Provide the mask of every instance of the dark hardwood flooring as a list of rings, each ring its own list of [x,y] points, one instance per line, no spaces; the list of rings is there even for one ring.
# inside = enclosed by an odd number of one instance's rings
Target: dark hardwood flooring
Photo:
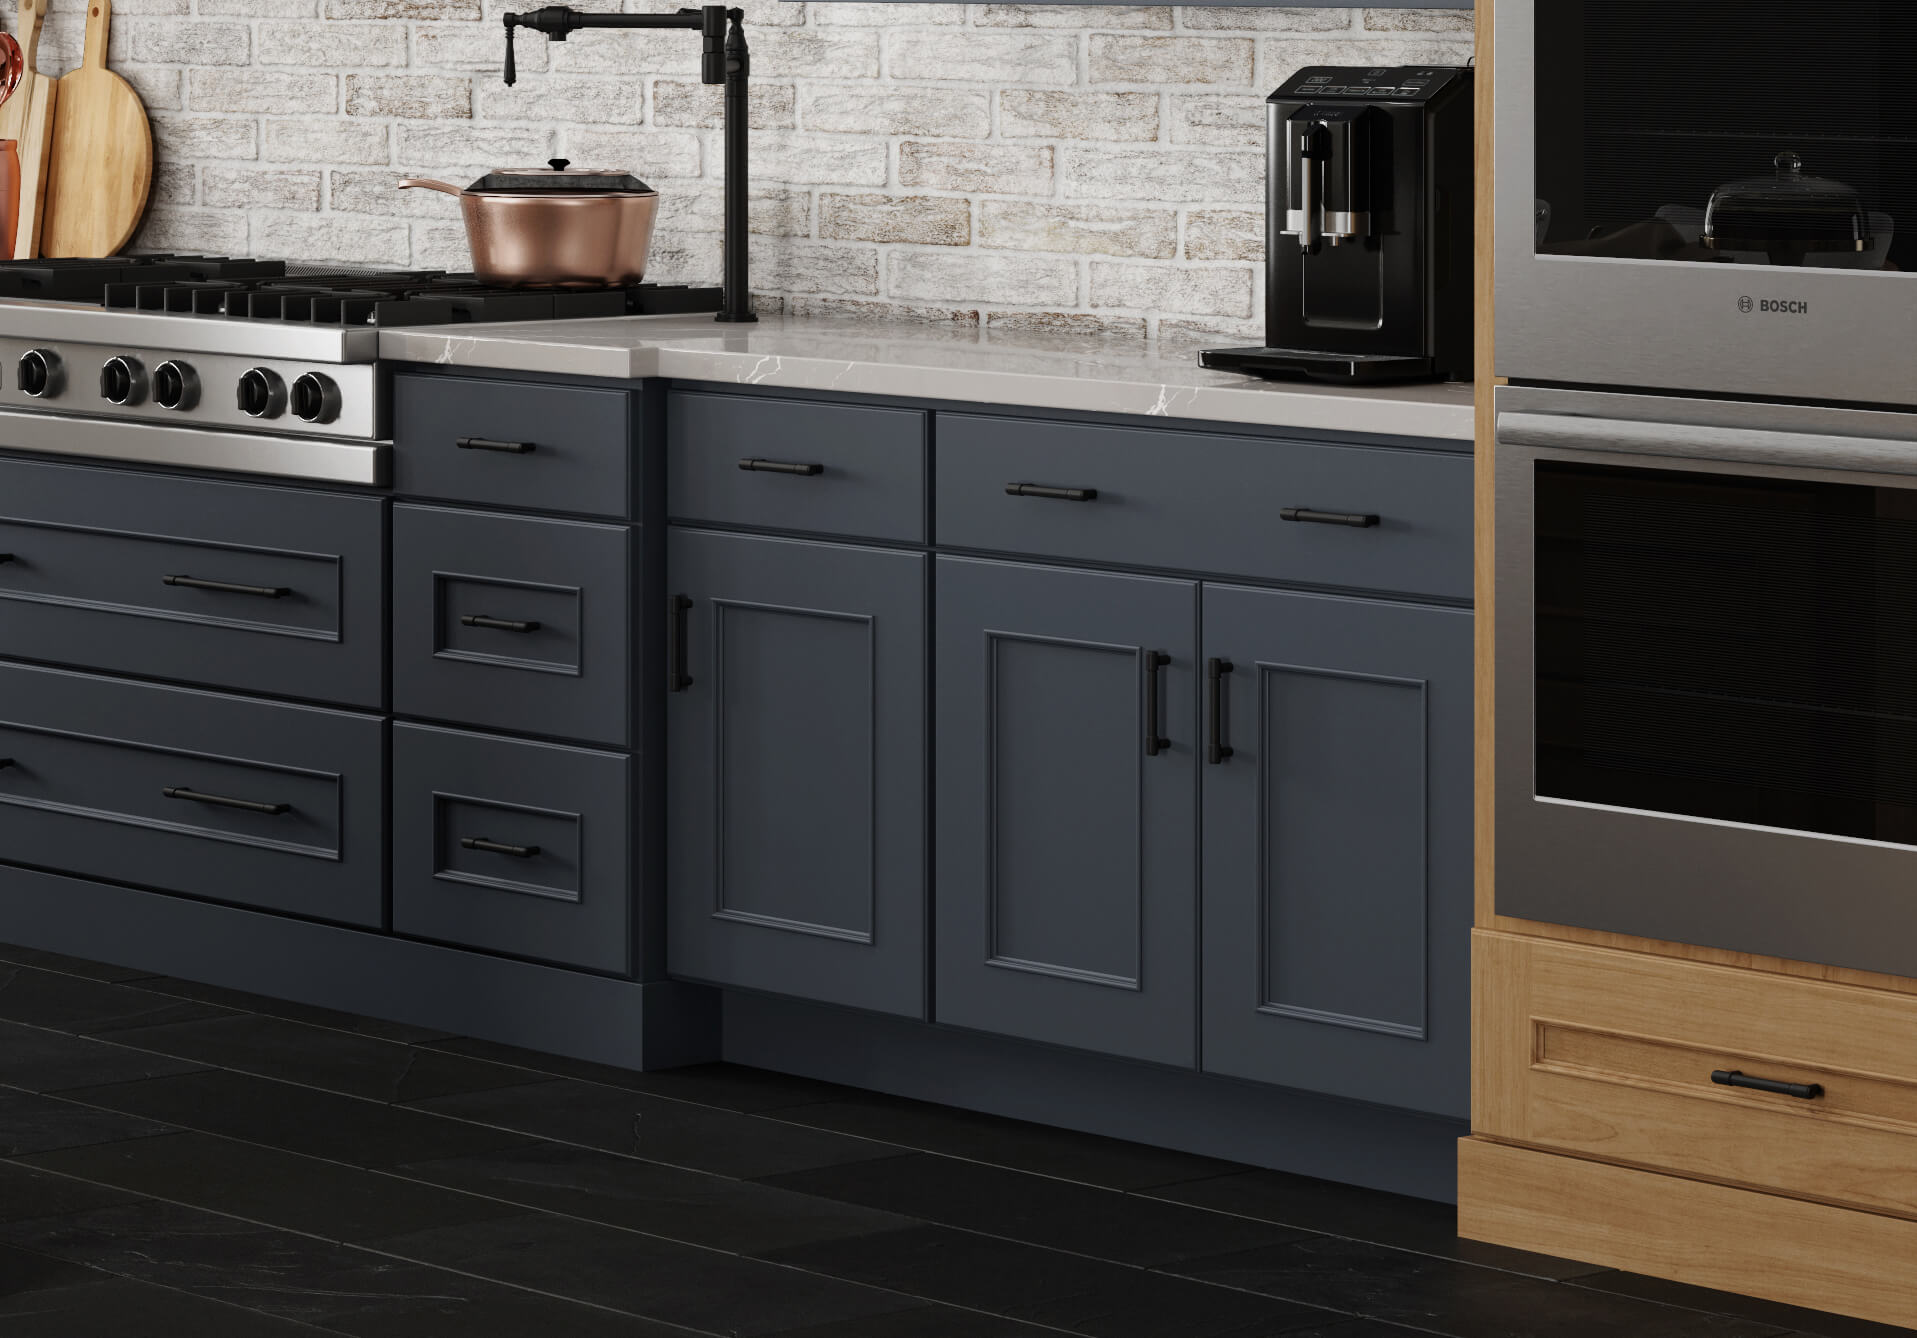
[[[1242,1338],[1781,1338],[1888,1338],[1903,1331],[1458,1240],[1444,1206],[727,1065],[641,1075],[0,945],[0,1335],[4,1338],[296,1338],[658,1338],[740,1334],[761,1338]]]

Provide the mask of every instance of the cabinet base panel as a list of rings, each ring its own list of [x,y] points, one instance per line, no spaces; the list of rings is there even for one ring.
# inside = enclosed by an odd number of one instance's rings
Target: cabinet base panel
[[[718,1058],[718,992],[675,982],[637,982],[595,975],[0,864],[0,941],[270,996],[633,1069],[666,1068]]]
[[[1459,1232],[1464,1237],[1889,1324],[1917,1327],[1917,1222],[1530,1149],[1471,1136],[1458,1146]]]
[[[1004,1116],[1439,1201],[1456,1197],[1456,1140],[1468,1130],[1464,1120],[1231,1080],[968,1031],[743,992],[726,992],[724,1006],[724,1056],[728,1061]]]

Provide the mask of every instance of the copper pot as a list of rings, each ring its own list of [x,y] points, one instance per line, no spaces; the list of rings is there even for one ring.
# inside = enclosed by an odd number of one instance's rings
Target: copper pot
[[[546,169],[514,169],[491,172],[463,190],[441,181],[409,178],[399,181],[399,188],[428,188],[460,199],[475,274],[486,282],[510,286],[605,286],[637,283],[644,277],[659,196],[650,186],[627,174],[570,169],[566,160],[554,159]]]

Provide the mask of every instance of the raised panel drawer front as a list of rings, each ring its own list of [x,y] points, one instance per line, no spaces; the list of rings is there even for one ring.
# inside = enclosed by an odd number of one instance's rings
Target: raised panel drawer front
[[[1469,935],[1472,916],[1472,615],[1462,610],[1207,584],[1204,591],[1205,751],[1203,774],[1203,1067],[1210,1072],[1446,1115],[1469,1113]]]
[[[617,974],[627,974],[631,958],[633,846],[644,836],[634,828],[629,759],[621,755],[401,723],[394,726],[393,795],[393,928],[399,933]]]
[[[928,414],[920,411],[682,391],[667,398],[667,513],[674,519],[911,542],[925,539],[925,463]]]
[[[385,723],[374,717],[23,666],[0,665],[0,859],[98,878],[357,925],[381,926],[384,900]]]
[[[674,975],[914,1017],[924,1016],[926,963],[926,564],[924,554],[676,529],[668,538],[668,581],[685,648],[667,705],[669,796],[668,964]]]
[[[637,449],[633,396],[623,391],[473,378],[401,374],[394,377],[393,487],[400,494],[621,518],[631,514]]]
[[[1195,1062],[1196,988],[1195,636],[1198,589],[1193,583],[944,557],[937,559],[936,1021],[1161,1063],[1188,1066]]]
[[[1472,458],[1436,449],[1360,447],[963,414],[940,414],[937,419],[936,538],[938,545],[1263,578],[1313,585],[1468,599],[1472,580]]]
[[[1478,931],[1475,996],[1481,1051],[1473,1105],[1476,1132],[1539,1147],[1801,1197],[1917,1217],[1917,996],[1641,954]]]
[[[374,708],[383,706],[385,505],[382,499],[13,460],[0,461],[0,654]]]
[[[395,507],[393,548],[393,707],[401,714],[626,746],[629,738],[630,535],[625,527],[405,505]]]

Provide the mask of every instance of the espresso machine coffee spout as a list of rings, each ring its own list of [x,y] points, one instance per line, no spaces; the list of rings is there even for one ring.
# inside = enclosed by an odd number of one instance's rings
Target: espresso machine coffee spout
[[[1364,107],[1306,107],[1289,118],[1286,126],[1287,204],[1283,234],[1297,236],[1301,252],[1314,252],[1321,239],[1333,246],[1365,236],[1370,227],[1371,160],[1369,126]]]

